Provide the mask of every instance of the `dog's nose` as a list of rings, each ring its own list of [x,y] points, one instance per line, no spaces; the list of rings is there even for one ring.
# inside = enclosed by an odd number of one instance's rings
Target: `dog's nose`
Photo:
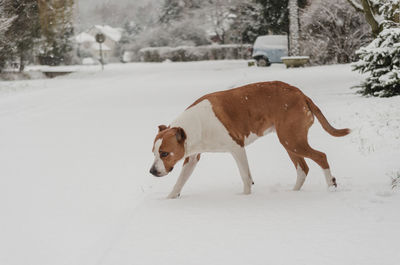
[[[153,165],[150,170],[150,173],[155,176],[159,176],[159,173]]]

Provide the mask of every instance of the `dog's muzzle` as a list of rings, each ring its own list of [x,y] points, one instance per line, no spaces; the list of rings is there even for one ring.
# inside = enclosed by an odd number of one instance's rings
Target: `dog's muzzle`
[[[156,169],[154,165],[153,165],[150,170],[150,173],[155,176],[158,177],[160,176],[160,172]]]

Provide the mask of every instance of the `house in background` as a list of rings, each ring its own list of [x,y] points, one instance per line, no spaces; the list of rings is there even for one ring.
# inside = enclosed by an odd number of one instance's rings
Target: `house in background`
[[[78,56],[82,58],[90,57],[94,58],[99,59],[100,55],[99,56],[100,48],[100,44],[96,42],[95,38],[96,34],[101,33],[105,35],[105,41],[101,45],[103,53],[103,57],[106,62],[118,59],[117,48],[118,50],[118,43],[121,38],[123,29],[119,28],[114,28],[107,25],[103,26],[99,25],[96,25],[77,35],[75,38],[78,48]]]

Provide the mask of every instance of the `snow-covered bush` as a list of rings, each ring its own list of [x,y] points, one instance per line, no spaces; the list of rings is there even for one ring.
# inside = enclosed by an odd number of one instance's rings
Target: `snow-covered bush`
[[[370,95],[384,97],[388,97],[398,95],[400,95],[400,27],[391,27],[383,30],[369,45],[358,50],[357,54],[361,59],[353,65],[354,70],[358,70],[364,73],[370,73],[365,82],[359,87],[363,88],[359,91],[365,95]]]
[[[249,51],[250,51],[251,45],[247,44],[243,45],[228,44],[226,45],[216,45],[196,46],[162,47],[158,47],[142,48],[139,52],[140,61],[149,62],[161,62],[166,60],[175,61],[188,61],[211,60],[236,59],[249,59],[251,55]]]
[[[123,50],[131,52],[136,55],[134,60],[138,60],[138,51],[143,48],[150,47],[175,47],[184,45],[187,46],[196,46],[209,44],[209,41],[206,36],[206,32],[198,25],[194,22],[189,20],[184,20],[169,26],[164,25],[160,25],[147,30],[142,32],[129,42],[124,45]]]
[[[309,56],[312,64],[323,64],[346,63],[354,61],[358,58],[354,52],[371,41],[370,31],[364,17],[361,13],[355,13],[346,0],[318,0],[312,1],[309,6],[302,10],[300,15],[301,33],[301,46],[302,54]]]

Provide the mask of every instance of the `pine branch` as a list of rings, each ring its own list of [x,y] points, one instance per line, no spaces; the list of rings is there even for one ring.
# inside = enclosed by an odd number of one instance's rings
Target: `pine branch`
[[[7,18],[0,18],[0,32],[2,31],[6,31],[13,21],[15,20],[17,16],[15,14],[13,17]]]

